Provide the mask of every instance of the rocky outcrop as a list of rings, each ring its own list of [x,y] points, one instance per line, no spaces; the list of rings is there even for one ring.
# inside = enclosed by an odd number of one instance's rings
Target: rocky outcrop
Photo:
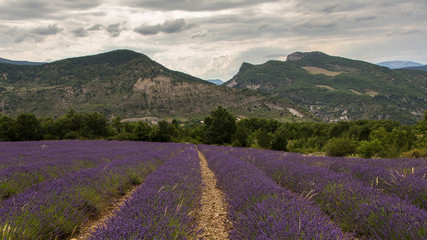
[[[296,52],[291,54],[287,56],[287,60],[285,61],[297,61],[302,59],[307,56],[312,55],[327,55],[323,53],[318,51],[314,51],[316,52],[304,52],[306,53],[300,52]]]

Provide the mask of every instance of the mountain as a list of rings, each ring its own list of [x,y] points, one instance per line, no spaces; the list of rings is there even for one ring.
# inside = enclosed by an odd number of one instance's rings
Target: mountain
[[[15,116],[20,113],[27,112],[34,113],[39,116],[61,116],[72,107],[77,111],[100,112],[110,117],[121,115],[124,118],[147,117],[176,118],[183,120],[204,117],[220,105],[224,107],[237,116],[260,117],[269,117],[285,121],[311,119],[311,115],[295,104],[283,98],[268,95],[250,90],[233,89],[216,85],[180,72],[170,70],[142,54],[127,50],[118,50],[96,55],[66,59],[38,66],[22,66],[7,64],[0,64],[0,114]]]
[[[407,67],[403,69],[414,70],[427,71],[427,65],[422,65],[424,66],[412,67]]]
[[[207,81],[217,85],[222,85],[224,82],[222,80],[218,79],[212,79],[208,80],[205,81]]]
[[[0,63],[5,63],[17,65],[41,65],[46,63],[43,62],[36,62],[22,61],[18,61],[10,60],[2,58],[0,58]]]
[[[351,60],[346,58],[330,56],[320,52],[303,53],[297,52],[288,56],[287,61],[269,61],[260,65],[254,65],[247,63],[243,63],[238,73],[232,79],[224,84],[229,87],[243,89],[253,89],[267,93],[285,97],[306,108],[312,113],[324,121],[352,120],[361,119],[393,119],[405,124],[411,124],[420,120],[423,113],[427,108],[427,74],[420,71],[400,70],[393,70],[362,61]]]
[[[386,62],[377,63],[377,65],[385,67],[392,69],[398,69],[410,67],[416,67],[423,66],[423,64],[415,62],[409,61],[384,61]]]

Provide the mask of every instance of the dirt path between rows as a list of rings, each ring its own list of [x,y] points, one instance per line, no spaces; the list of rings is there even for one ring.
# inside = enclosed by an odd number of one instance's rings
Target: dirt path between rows
[[[217,180],[214,173],[209,168],[205,156],[198,150],[200,161],[202,180],[203,182],[202,191],[201,208],[197,212],[195,217],[196,217],[198,223],[196,229],[202,229],[202,232],[198,235],[198,239],[229,239],[228,231],[232,228],[232,224],[227,220],[227,206],[224,193],[216,187]]]
[[[131,197],[131,195],[143,184],[136,186],[135,186],[125,195],[113,202],[108,208],[101,212],[100,217],[100,218],[92,222],[87,223],[86,225],[82,227],[82,229],[78,235],[79,236],[70,238],[70,240],[83,240],[88,239],[90,238],[92,233],[96,228],[97,226],[101,226],[105,224],[107,220],[115,215],[115,211],[119,209],[124,205],[125,201]]]

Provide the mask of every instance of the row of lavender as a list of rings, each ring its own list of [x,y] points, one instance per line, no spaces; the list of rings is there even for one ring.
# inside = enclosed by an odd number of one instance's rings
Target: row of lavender
[[[216,150],[222,150],[209,146],[199,146],[199,148],[206,157],[210,168],[214,171],[218,179],[218,185],[225,192],[229,207],[229,213],[234,229],[230,233],[230,239],[348,239],[352,238],[351,234],[343,234],[340,228],[331,222],[330,218],[317,206],[310,201],[279,186],[262,171],[253,165],[230,155]]]
[[[12,143],[4,142],[0,143],[0,200],[3,200],[21,192],[32,186],[40,183],[46,181],[61,177],[67,174],[85,169],[92,168],[123,156],[125,149],[123,146],[107,144],[107,142],[97,141],[90,142],[74,141],[55,141],[45,142],[30,142]]]
[[[427,209],[427,159],[380,159],[376,160],[368,159],[354,159],[338,158],[316,157],[305,158],[306,162],[311,165],[315,165],[319,162],[323,162],[327,168],[335,172],[348,174],[366,184],[381,190],[390,195],[393,195],[410,201],[415,205],[425,209]]]
[[[220,147],[213,147],[218,151],[222,151],[254,164],[282,186],[298,193],[306,193],[311,192],[312,199],[316,201],[326,213],[346,231],[353,232],[360,236],[376,239],[427,239],[427,211],[411,203],[409,195],[403,199],[398,197],[394,194],[385,194],[383,189],[379,189],[356,178],[346,172],[337,172],[325,167],[315,165],[322,165],[327,159],[309,159],[310,157],[294,154],[285,154],[278,152],[261,150]],[[419,178],[422,188],[425,192],[426,184],[425,179]],[[422,169],[426,160],[419,160],[418,168]],[[398,188],[404,188],[404,185],[399,185]],[[369,167],[364,169],[369,172]]]
[[[0,143],[0,148],[3,154],[1,161],[7,170],[2,172],[1,186],[6,186],[11,182],[17,185],[16,189],[21,189],[5,197],[0,203],[0,236],[5,239],[48,239],[63,238],[69,236],[92,217],[97,216],[99,212],[109,204],[108,200],[112,200],[121,194],[124,194],[131,185],[141,183],[149,173],[187,147],[183,144],[172,144],[92,141],[63,141],[57,142],[17,143],[18,147],[12,143]],[[19,182],[25,183],[26,179],[31,183],[19,188]],[[9,158],[13,158],[18,162],[15,167]],[[38,176],[42,181],[34,181],[34,176]],[[14,170],[21,173],[15,175]],[[22,178],[16,182],[17,177]],[[25,148],[26,152],[20,152]],[[20,172],[21,168],[26,171]],[[35,144],[32,149],[31,144]]]
[[[159,168],[154,172],[148,176],[143,185],[135,191],[120,210],[103,225],[98,227],[92,234],[91,239],[185,239],[191,236],[195,239],[196,233],[194,215],[195,209],[198,209],[201,196],[201,190],[202,182],[198,155],[195,146],[191,145],[189,148]]]

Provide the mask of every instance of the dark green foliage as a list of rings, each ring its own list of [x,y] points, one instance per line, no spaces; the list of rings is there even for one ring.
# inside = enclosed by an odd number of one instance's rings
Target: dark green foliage
[[[158,125],[152,129],[152,133],[151,140],[157,142],[173,142],[178,136],[178,131],[175,125],[167,122],[165,121],[160,121]]]
[[[273,137],[271,148],[271,149],[281,151],[287,151],[287,147],[288,141],[287,136],[285,132],[279,129],[279,130],[276,131]]]
[[[82,118],[82,126],[81,131],[80,131],[83,137],[88,138],[98,138],[107,135],[107,131],[108,121],[104,115],[100,113],[93,113],[89,114],[84,114]]]
[[[327,124],[316,122],[293,122],[281,123],[275,120],[252,118],[246,119],[236,122],[235,117],[223,107],[218,107],[205,119],[205,123],[194,121],[187,123],[181,123],[176,120],[170,122],[162,120],[158,125],[150,125],[146,122],[123,122],[120,117],[113,118],[110,123],[102,113],[80,113],[71,109],[63,116],[56,118],[49,117],[37,118],[32,114],[21,114],[16,119],[0,114],[0,141],[79,139],[99,139],[166,142],[189,142],[197,144],[202,143],[251,147],[305,153],[325,153],[331,156],[345,156],[355,154],[361,157],[369,158],[374,157],[391,158],[402,157],[423,157],[427,144],[427,121],[423,120],[412,126],[405,126],[396,121],[382,120],[362,120]]]
[[[40,122],[36,117],[34,114],[30,114],[24,113],[17,116],[16,122],[15,139],[19,141],[32,140],[40,140],[41,138],[41,131]]]
[[[223,107],[219,106],[216,110],[212,111],[209,117],[205,118],[205,129],[206,137],[205,142],[211,144],[224,144],[231,143],[232,137],[236,130],[236,118]]]
[[[271,147],[272,142],[273,138],[273,135],[263,128],[261,128],[254,133],[255,138],[258,146],[264,149],[270,149]]]
[[[0,141],[12,141],[16,140],[15,136],[16,126],[16,120],[12,118],[5,115],[0,115]]]
[[[248,139],[250,134],[250,130],[246,126],[242,124],[238,124],[236,128],[236,132],[233,135],[233,146],[238,147],[249,147],[249,143]]]
[[[354,153],[356,149],[357,145],[350,139],[346,138],[332,138],[326,143],[325,148],[326,155],[334,157],[338,157],[350,155]]]
[[[149,126],[147,122],[143,122],[141,121],[136,123],[136,127],[133,130],[133,135],[135,136],[135,140],[140,141],[148,141],[150,140],[150,136],[152,131],[150,126]]]

